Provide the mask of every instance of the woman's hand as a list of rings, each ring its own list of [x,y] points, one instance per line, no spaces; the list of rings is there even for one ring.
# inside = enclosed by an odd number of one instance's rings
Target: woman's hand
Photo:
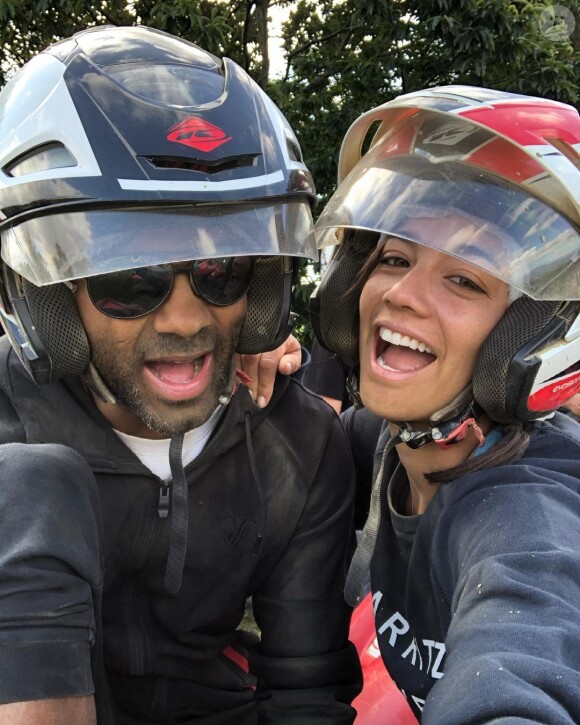
[[[238,368],[243,371],[249,380],[244,380],[258,406],[263,409],[269,403],[273,390],[276,373],[278,372],[284,375],[291,375],[299,369],[302,357],[300,342],[291,334],[282,345],[271,351],[255,355],[238,355]]]

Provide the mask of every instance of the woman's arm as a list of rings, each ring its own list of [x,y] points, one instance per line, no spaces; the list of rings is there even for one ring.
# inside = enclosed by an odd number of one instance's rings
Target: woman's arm
[[[481,477],[494,477],[497,483],[457,501],[439,521],[432,549],[434,581],[455,583],[451,604],[451,619],[446,640],[447,655],[443,678],[436,683],[426,701],[423,723],[442,723],[489,722],[505,718],[548,723],[580,723],[580,500],[578,477],[579,467],[575,460],[576,469],[549,471],[524,465],[508,466],[481,473]],[[446,485],[461,487],[462,480]]]
[[[259,407],[266,407],[272,395],[276,374],[291,375],[296,373],[302,365],[302,349],[299,342],[294,336],[290,335],[284,343],[274,350],[255,355],[238,355],[238,368],[244,372],[248,379],[246,384]]]

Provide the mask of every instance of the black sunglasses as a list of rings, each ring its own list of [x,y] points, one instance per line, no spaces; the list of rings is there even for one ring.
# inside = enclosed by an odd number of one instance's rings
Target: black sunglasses
[[[124,270],[86,278],[88,293],[93,304],[102,313],[113,318],[131,319],[147,315],[161,306],[170,294],[176,273],[187,270],[194,293],[212,305],[221,306],[231,305],[241,299],[248,290],[252,280],[254,261],[253,257],[225,257],[190,261],[186,266],[166,264]]]

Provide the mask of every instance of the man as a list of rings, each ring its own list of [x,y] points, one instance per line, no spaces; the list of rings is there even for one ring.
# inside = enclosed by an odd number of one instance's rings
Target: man
[[[359,688],[359,663],[348,639],[349,612],[341,599],[354,495],[350,456],[336,415],[292,379],[280,378],[268,406],[256,390],[254,403],[234,355],[271,350],[287,336],[292,278],[298,257],[315,257],[310,206],[315,192],[294,135],[279,111],[239,67],[169,35],[148,29],[100,27],[54,45],[25,65],[1,94],[0,192],[2,263],[2,318],[7,334],[0,343],[0,431],[3,484],[0,488],[0,518],[3,530],[0,593],[0,723],[199,723],[351,723],[355,714],[349,703]],[[261,641],[238,629],[250,595]]]

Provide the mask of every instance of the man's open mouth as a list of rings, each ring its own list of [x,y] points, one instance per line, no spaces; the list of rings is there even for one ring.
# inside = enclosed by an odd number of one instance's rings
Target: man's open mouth
[[[377,338],[376,359],[381,368],[403,372],[413,372],[425,368],[436,360],[437,356],[425,343],[415,338],[392,331],[385,327],[381,327]]]
[[[176,385],[185,385],[192,381],[199,374],[203,368],[207,353],[198,357],[193,358],[165,358],[158,360],[151,360],[146,362],[145,365],[155,377],[166,383]]]

